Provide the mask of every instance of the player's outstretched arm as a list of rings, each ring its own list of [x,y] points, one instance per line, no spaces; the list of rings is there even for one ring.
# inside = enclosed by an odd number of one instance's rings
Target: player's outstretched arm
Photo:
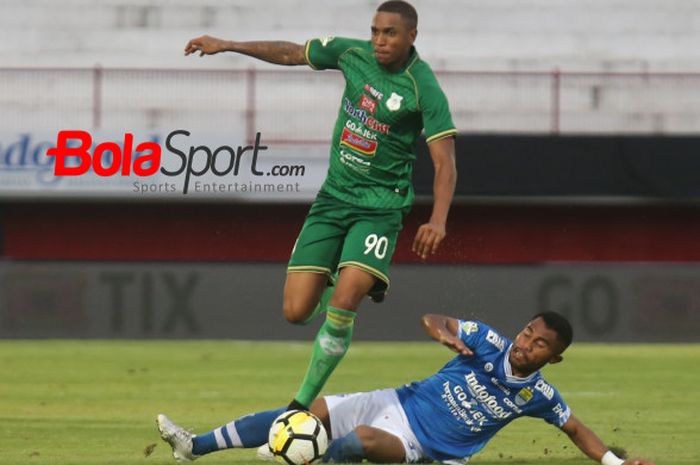
[[[281,65],[301,65],[306,64],[304,46],[296,43],[281,41],[259,41],[241,42],[229,41],[206,35],[192,39],[188,42],[185,48],[185,55],[189,55],[193,53],[199,52],[200,56],[217,54],[217,53],[229,51],[247,55],[268,62]]]
[[[434,200],[432,213],[429,221],[418,228],[412,247],[414,252],[424,259],[430,254],[435,253],[446,234],[446,225],[448,213],[455,189],[457,174],[455,162],[455,145],[453,136],[433,141],[428,145],[435,171],[433,189]]]
[[[473,353],[458,336],[458,320],[447,316],[434,314],[427,314],[422,317],[421,322],[425,331],[429,336],[455,352],[467,356],[473,355]]]
[[[587,427],[572,414],[562,428],[562,429],[579,449],[590,458],[605,465],[655,465],[654,463],[644,459],[633,459],[623,460],[615,456],[595,433]]]

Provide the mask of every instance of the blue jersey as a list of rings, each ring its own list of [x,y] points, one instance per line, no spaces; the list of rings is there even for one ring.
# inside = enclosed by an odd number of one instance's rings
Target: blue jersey
[[[482,449],[497,432],[513,420],[522,416],[538,417],[560,428],[570,418],[570,410],[556,389],[545,381],[538,370],[526,378],[513,376],[509,358],[512,342],[481,322],[460,321],[458,335],[474,355],[470,356],[457,355],[432,377],[396,389],[410,424],[426,455],[434,460],[445,461],[466,459]]]

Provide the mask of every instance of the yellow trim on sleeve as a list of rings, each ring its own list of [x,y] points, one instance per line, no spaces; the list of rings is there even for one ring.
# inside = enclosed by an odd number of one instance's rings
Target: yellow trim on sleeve
[[[304,54],[306,62],[307,62],[308,66],[314,70],[318,70],[317,68],[311,61],[309,53],[311,42],[315,39],[310,39],[306,41],[305,50],[305,54]]]
[[[457,130],[455,129],[451,129],[449,130],[443,131],[432,136],[426,139],[426,142],[429,143],[448,137],[457,135]]]

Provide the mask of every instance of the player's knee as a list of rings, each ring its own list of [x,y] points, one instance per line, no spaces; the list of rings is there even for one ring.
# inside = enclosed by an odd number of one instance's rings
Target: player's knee
[[[368,426],[364,425],[359,425],[354,430],[358,437],[366,453],[367,452],[372,451],[376,447],[377,443],[377,438],[374,429]]]
[[[289,322],[293,324],[301,324],[305,323],[313,311],[313,307],[295,302],[291,300],[285,300],[283,306],[283,312],[285,319]]]
[[[390,433],[365,425],[359,425],[354,431],[363,448],[363,456],[371,462],[378,463],[404,463],[406,458],[404,446],[400,439],[396,436]]]

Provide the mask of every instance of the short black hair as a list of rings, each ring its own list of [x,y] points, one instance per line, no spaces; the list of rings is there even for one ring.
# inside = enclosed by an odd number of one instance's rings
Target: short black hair
[[[418,17],[417,12],[413,6],[407,2],[402,0],[389,0],[379,5],[376,11],[381,12],[398,13],[406,22],[410,30],[411,29],[417,29]]]
[[[573,329],[569,321],[565,317],[558,313],[550,311],[545,312],[541,312],[533,316],[530,321],[540,318],[542,319],[547,327],[555,332],[559,341],[563,345],[562,352],[572,343],[573,337]]]

